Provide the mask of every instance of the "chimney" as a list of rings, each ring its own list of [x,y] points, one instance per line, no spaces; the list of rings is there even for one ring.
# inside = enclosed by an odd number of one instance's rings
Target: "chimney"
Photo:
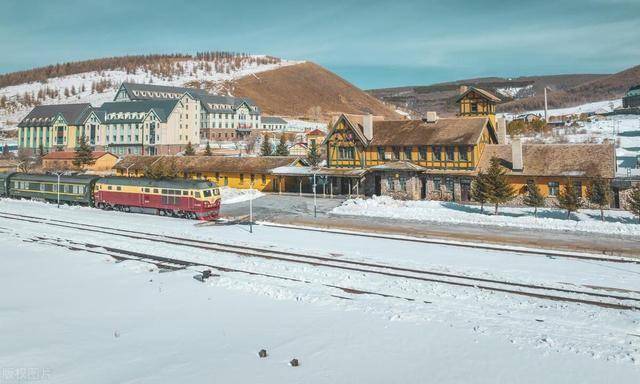
[[[503,117],[501,117],[496,120],[497,125],[497,135],[498,143],[501,144],[505,144],[506,142],[506,119]]]
[[[368,114],[363,116],[363,133],[366,139],[368,140],[372,140],[373,136],[373,116],[372,114]]]
[[[520,138],[514,138],[511,140],[512,148],[512,167],[513,171],[523,171],[524,166],[523,161],[523,151],[522,142]]]
[[[425,122],[428,123],[436,123],[438,120],[437,112],[433,111],[428,111],[426,114],[425,118],[421,119]]]
[[[460,85],[459,88],[459,93],[460,95],[464,93],[468,90],[468,87],[465,85]]]

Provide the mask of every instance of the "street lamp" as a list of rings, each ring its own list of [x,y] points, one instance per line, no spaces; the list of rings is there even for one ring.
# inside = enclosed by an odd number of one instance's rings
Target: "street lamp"
[[[252,209],[253,189],[253,182],[250,182],[250,188],[249,195],[250,193],[249,204],[249,225],[250,233],[252,233],[252,228],[253,214]]]
[[[314,205],[314,218],[317,218],[317,199],[316,188],[317,184],[316,183],[316,172],[314,172],[313,175],[313,187]]]
[[[54,174],[57,176],[57,208],[61,207],[60,206],[60,178],[63,173],[63,172],[58,171],[53,173]]]

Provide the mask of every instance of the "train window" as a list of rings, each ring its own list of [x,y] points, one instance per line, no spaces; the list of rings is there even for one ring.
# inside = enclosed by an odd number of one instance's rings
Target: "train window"
[[[188,196],[189,195],[189,191],[185,190],[184,189],[183,194],[184,196]]]
[[[163,194],[167,194],[167,190],[166,189],[162,189],[161,192]]]
[[[107,188],[108,190],[112,190],[112,186],[108,186]]]
[[[119,191],[122,189],[120,188],[122,187],[118,186],[115,188]]]
[[[45,191],[45,186],[44,184],[40,184],[39,186],[39,190],[41,191]]]
[[[213,192],[214,196],[216,196],[220,194],[220,192],[218,188],[214,189],[213,188]]]
[[[204,197],[211,197],[212,195],[212,194],[211,190],[203,190],[203,193]]]
[[[158,189],[153,189],[153,193],[158,193]]]
[[[197,191],[196,190],[195,195],[196,198],[200,198],[200,193],[201,192]]]

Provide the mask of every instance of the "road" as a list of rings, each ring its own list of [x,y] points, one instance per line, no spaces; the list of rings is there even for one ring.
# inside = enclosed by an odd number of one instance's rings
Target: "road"
[[[253,201],[253,207],[256,220],[261,220],[285,224],[392,234],[455,240],[551,249],[633,257],[640,257],[640,238],[622,235],[573,232],[562,232],[542,230],[529,230],[517,228],[482,226],[476,226],[465,224],[449,224],[380,218],[331,215],[329,212],[344,201],[343,199],[317,199],[317,218],[313,217],[314,209],[313,198],[308,196],[284,195],[268,194]],[[227,216],[239,216],[248,215],[249,205],[247,201],[223,206],[220,215]]]

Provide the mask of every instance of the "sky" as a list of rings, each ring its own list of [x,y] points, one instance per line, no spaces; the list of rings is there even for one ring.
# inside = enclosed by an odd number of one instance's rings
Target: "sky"
[[[321,1],[287,0],[280,1],[154,0],[0,0],[0,74],[61,62],[122,55],[220,50],[272,55],[288,59],[313,61],[329,69],[363,89],[424,84],[487,76],[514,77],[528,75],[575,73],[612,73],[640,64],[640,0],[554,0],[550,1],[454,0]]]

